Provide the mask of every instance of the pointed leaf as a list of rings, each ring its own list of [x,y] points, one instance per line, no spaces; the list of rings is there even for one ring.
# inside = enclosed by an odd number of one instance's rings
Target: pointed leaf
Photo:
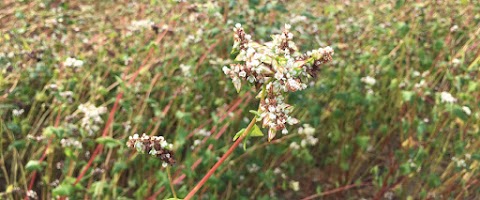
[[[233,141],[235,141],[244,133],[245,129],[244,127],[243,129],[242,129],[238,132],[236,133],[233,139]]]
[[[264,135],[260,128],[255,124],[252,131],[249,134],[249,136],[254,137],[262,137]]]

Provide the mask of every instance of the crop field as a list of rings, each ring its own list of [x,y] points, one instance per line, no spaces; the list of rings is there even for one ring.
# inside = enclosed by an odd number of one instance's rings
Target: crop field
[[[353,199],[480,199],[480,2],[464,0],[395,1],[313,0],[226,0],[74,1],[52,0],[3,0],[0,7],[0,199],[206,199],[210,200],[239,199]]]

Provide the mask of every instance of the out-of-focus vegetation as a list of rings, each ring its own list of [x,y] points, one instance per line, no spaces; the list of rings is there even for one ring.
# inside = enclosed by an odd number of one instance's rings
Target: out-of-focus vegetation
[[[297,199],[306,197],[332,199],[473,199],[480,197],[480,132],[479,128],[480,84],[480,4],[476,1],[418,1],[412,4],[401,1],[264,1],[260,0],[179,2],[164,0],[138,2],[120,1],[6,1],[0,2],[0,199],[32,198],[47,199],[62,197],[95,199],[99,198],[120,199],[169,198],[173,196],[169,186],[172,181],[178,198],[182,198],[229,147],[236,132],[247,125],[253,115],[247,110],[256,109],[255,88],[244,88],[239,95],[222,71],[222,67],[231,63],[232,27],[239,22],[254,38],[268,41],[271,34],[280,32],[285,23],[291,24],[295,42],[302,49],[306,50],[331,45],[335,50],[334,61],[324,67],[309,89],[291,94],[288,101],[297,107],[292,115],[300,120],[300,125],[288,127],[289,133],[267,143],[266,137],[249,139],[246,150],[240,147],[197,193],[198,199]],[[160,159],[138,154],[125,147],[127,137],[136,133],[163,136],[172,144],[177,164],[170,168],[172,178],[170,182]]]

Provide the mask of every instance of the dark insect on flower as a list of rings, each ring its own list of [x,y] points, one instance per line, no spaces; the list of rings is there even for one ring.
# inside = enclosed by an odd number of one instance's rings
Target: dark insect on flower
[[[126,144],[130,148],[134,148],[140,153],[146,153],[158,158],[159,158],[164,162],[163,166],[165,167],[169,164],[174,166],[175,162],[173,151],[170,150],[173,145],[168,143],[163,136],[153,136],[151,137],[145,134],[143,134],[140,138],[138,134],[134,134],[134,135],[129,137],[129,139]]]

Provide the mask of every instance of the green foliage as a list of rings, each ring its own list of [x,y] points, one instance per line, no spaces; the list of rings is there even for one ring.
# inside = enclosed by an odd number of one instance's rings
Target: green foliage
[[[335,49],[334,62],[323,67],[309,89],[290,94],[288,101],[295,106],[292,115],[299,119],[300,125],[289,127],[289,133],[269,142],[256,124],[243,142],[249,148],[237,149],[202,188],[202,199],[299,199],[316,194],[325,194],[324,199],[372,199],[392,195],[392,199],[476,199],[480,194],[478,185],[480,154],[479,77],[478,34],[480,4],[476,1],[411,2],[407,1],[313,1],[304,0],[286,1],[190,1],[183,3],[153,0],[128,4],[100,1],[88,5],[77,1],[32,1],[1,2],[0,38],[0,199],[23,199],[35,172],[34,190],[40,199],[67,197],[71,199],[167,199],[173,196],[167,174],[159,159],[138,154],[125,148],[126,139],[133,134],[163,135],[172,144],[176,163],[171,169],[173,179],[184,177],[174,187],[178,197],[182,199],[233,143],[243,132],[253,114],[257,117],[258,89],[245,83],[240,94],[221,70],[223,66],[233,62],[240,52],[232,51],[232,27],[238,22],[256,39],[270,41],[270,34],[280,32],[285,23],[291,24],[295,42],[302,49],[314,49],[329,45]],[[87,103],[106,110],[96,119],[87,117],[78,107]],[[102,136],[109,115],[120,92],[121,96],[110,127],[106,127],[106,135]],[[81,67],[66,66],[67,57],[84,61]],[[447,103],[441,92],[450,93],[454,99]],[[293,181],[299,181],[298,192],[290,188]],[[76,185],[75,180],[84,169],[85,174]],[[367,76],[376,79],[373,84],[365,80]],[[154,28],[147,21],[142,25],[141,19],[155,22]],[[99,143],[107,147],[94,152]],[[337,188],[343,188],[342,192],[330,193]],[[91,166],[86,165],[95,153]]]

